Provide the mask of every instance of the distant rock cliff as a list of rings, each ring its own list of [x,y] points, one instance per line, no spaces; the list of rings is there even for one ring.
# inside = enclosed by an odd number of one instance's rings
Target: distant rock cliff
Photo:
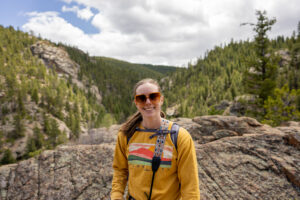
[[[71,77],[72,83],[75,84],[81,89],[85,90],[85,92],[86,92],[90,91],[93,95],[94,94],[98,101],[101,102],[102,98],[97,87],[94,85],[90,86],[86,86],[88,85],[88,81],[84,79],[79,81],[78,77],[78,73],[80,69],[80,65],[79,65],[70,59],[68,54],[63,48],[54,46],[51,44],[44,41],[40,41],[35,44],[31,46],[31,49],[32,53],[42,59],[42,60],[47,67],[55,69],[57,73],[61,76],[65,75],[67,77]]]
[[[188,130],[194,139],[197,155],[201,195],[201,199],[300,199],[300,122],[291,122],[281,127],[274,128],[259,123],[254,119],[245,117],[223,116],[204,116],[191,119],[181,118],[173,120]],[[118,125],[108,129],[96,129],[85,135],[77,145],[62,146],[52,151],[43,152],[39,157],[24,161],[17,164],[2,166],[0,170],[0,199],[102,199],[108,199],[111,187],[113,154]],[[95,140],[102,144],[95,145]]]

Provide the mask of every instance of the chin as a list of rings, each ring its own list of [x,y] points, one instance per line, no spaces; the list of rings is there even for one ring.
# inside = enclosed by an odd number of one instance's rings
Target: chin
[[[146,111],[142,111],[141,113],[144,119],[145,118],[154,118],[152,117],[160,116],[160,114],[156,111],[148,112]]]

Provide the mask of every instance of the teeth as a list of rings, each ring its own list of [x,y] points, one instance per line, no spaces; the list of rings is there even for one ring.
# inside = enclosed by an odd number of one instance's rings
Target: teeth
[[[143,108],[146,110],[152,110],[154,108]]]

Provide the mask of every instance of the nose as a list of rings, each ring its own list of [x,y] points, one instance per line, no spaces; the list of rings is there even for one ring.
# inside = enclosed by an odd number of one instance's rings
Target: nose
[[[150,104],[151,102],[149,97],[147,97],[146,100],[145,104],[146,102],[146,104]]]

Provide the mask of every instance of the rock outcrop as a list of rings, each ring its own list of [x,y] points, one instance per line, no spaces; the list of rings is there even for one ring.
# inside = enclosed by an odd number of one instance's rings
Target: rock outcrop
[[[256,120],[252,118],[247,117],[225,116],[217,115],[208,116],[196,117],[194,119],[180,118],[172,120],[181,126],[186,128],[190,133],[192,135],[193,139],[196,143],[203,144],[226,137],[237,136],[241,136],[245,134],[254,134],[271,133],[275,131],[280,132],[276,129],[272,129],[270,126],[261,124]]]
[[[120,125],[113,125],[109,128],[99,128],[91,129],[86,133],[80,135],[79,139],[71,144],[71,145],[86,144],[93,144],[91,145],[106,143],[111,144],[109,143],[114,143],[116,142],[118,130],[120,129]]]
[[[201,199],[300,199],[300,122],[291,122],[276,128],[261,124],[254,119],[245,117],[225,116],[204,116],[191,119],[179,118],[174,121],[189,130],[195,142],[197,156],[201,195]],[[112,172],[111,168],[116,135],[119,126],[114,126],[109,129],[93,130],[77,145],[62,146],[52,151],[45,151],[40,156],[15,164],[0,167],[0,199],[104,199],[108,199],[111,186]],[[103,144],[96,144],[95,140]],[[96,134],[104,135],[102,137]]]
[[[179,111],[178,110],[180,106],[180,104],[177,104],[171,107],[168,107],[166,110],[166,112],[167,116],[171,117],[175,117],[179,115]]]
[[[251,106],[254,102],[255,104],[255,96],[247,94],[248,95],[243,95],[235,97],[236,98],[232,101],[223,100],[218,104],[213,106],[213,107],[217,113],[222,113],[222,115],[227,116],[227,115],[234,116],[245,116],[247,110],[258,109]]]
[[[45,65],[49,68],[54,68],[60,77],[61,76],[71,77],[72,83],[76,85],[78,87],[86,92],[90,91],[93,95],[94,94],[100,104],[102,98],[98,89],[95,85],[88,86],[88,81],[82,80],[83,81],[78,80],[78,73],[80,69],[80,65],[71,60],[68,54],[63,48],[54,46],[44,41],[40,41],[30,47],[33,54],[41,58]]]
[[[296,199],[300,198],[300,170],[299,166],[300,156],[299,150],[285,142],[284,138],[285,133],[275,133],[249,134],[243,136],[233,137],[229,137],[213,142],[197,146],[197,157],[199,165],[199,171],[200,187],[203,199]]]
[[[114,145],[102,144],[100,145],[88,145],[66,146],[59,147],[54,151],[44,151],[39,157],[35,159],[34,158],[15,164],[4,166],[0,168],[0,200],[8,199],[15,200],[20,199],[57,199],[62,200],[79,199],[83,200],[90,199],[108,199],[111,188],[112,171],[111,167]]]
[[[280,60],[279,61],[279,65],[280,67],[287,66],[291,61],[291,57],[290,53],[288,49],[282,49],[275,52],[276,57],[277,56],[279,56]]]
[[[44,61],[45,65],[49,68],[55,68],[56,71],[61,74],[67,74],[71,76],[72,77],[77,79],[78,72],[80,66],[74,62],[70,59],[68,53],[62,49],[51,45],[46,42],[40,41],[35,44],[31,46],[31,50],[34,55],[36,55]]]

